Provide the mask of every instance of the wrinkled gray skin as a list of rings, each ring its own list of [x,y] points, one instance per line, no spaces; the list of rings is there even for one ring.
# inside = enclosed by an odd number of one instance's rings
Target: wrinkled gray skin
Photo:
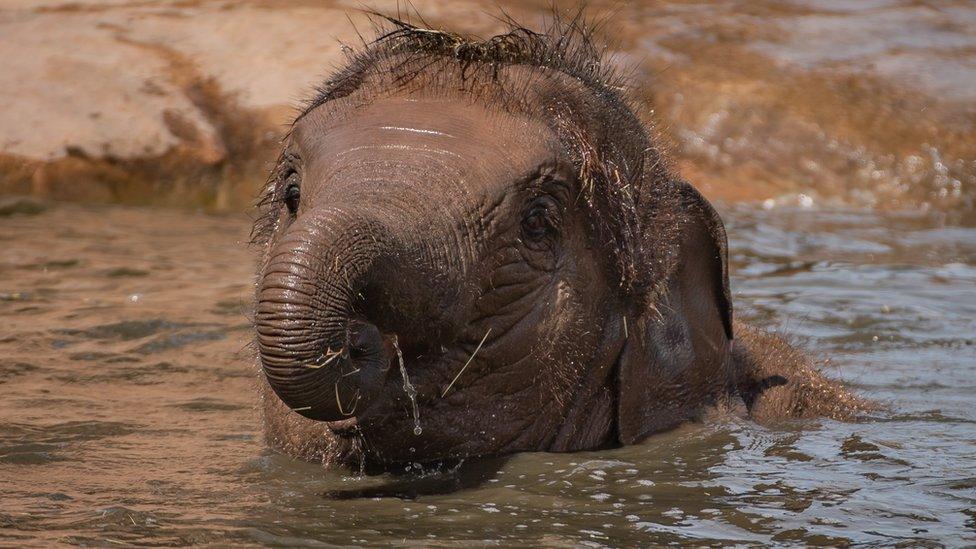
[[[489,94],[457,91],[458,72],[448,60],[437,77],[400,91],[384,93],[360,89],[310,110],[296,122],[271,185],[276,201],[265,259],[258,276],[256,324],[261,363],[272,391],[266,395],[270,437],[297,453],[340,462],[356,447],[367,462],[389,463],[532,451],[571,451],[629,444],[698,416],[705,406],[739,394],[750,403],[756,392],[783,380],[752,380],[732,354],[733,331],[723,225],[708,203],[664,167],[632,113],[565,74],[522,66],[502,67],[492,82],[527,90],[518,108],[504,108]],[[601,225],[615,202],[587,200],[593,185],[615,185],[621,196],[636,195],[636,249],[625,252]],[[628,166],[629,181],[594,181],[587,149],[647,155]],[[418,431],[397,353],[417,394]]]

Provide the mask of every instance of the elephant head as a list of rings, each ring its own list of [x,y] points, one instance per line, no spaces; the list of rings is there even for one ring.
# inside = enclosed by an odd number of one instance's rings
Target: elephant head
[[[577,19],[538,34],[520,28],[481,42],[396,21],[326,83],[293,124],[269,183],[256,232],[266,251],[257,276],[256,332],[261,366],[272,391],[295,414],[326,423],[323,435],[358,441],[366,460],[383,463],[531,451],[569,451],[627,444],[696,416],[702,406],[735,389],[736,381],[731,360],[732,322],[723,224],[709,204],[670,169]]]

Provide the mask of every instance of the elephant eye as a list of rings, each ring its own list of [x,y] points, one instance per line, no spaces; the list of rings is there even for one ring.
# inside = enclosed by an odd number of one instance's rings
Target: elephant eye
[[[285,188],[283,196],[283,200],[289,212],[293,215],[297,212],[298,207],[300,203],[300,199],[301,193],[299,184],[300,180],[299,176],[297,172],[292,171],[285,180]]]
[[[522,231],[524,238],[530,241],[539,241],[550,235],[556,227],[556,206],[553,200],[547,197],[543,197],[538,199],[532,203],[523,216],[522,225]]]

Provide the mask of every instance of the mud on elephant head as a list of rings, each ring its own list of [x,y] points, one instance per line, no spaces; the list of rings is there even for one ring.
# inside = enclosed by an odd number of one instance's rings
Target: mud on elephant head
[[[389,19],[382,32],[329,80],[294,122],[268,186],[255,234],[266,250],[257,279],[256,329],[260,360],[267,382],[265,409],[271,440],[294,453],[338,461],[355,454],[370,462],[385,463],[531,451],[574,451],[632,443],[700,415],[704,407],[738,395],[752,405],[758,392],[787,380],[735,358],[724,224],[709,203],[669,167],[579,18],[537,33],[518,27],[482,42]]]

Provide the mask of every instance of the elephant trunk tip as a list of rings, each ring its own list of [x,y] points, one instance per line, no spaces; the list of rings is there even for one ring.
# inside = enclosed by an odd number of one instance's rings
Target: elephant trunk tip
[[[262,368],[271,388],[291,410],[311,419],[331,422],[347,420],[363,412],[381,387],[397,356],[396,337],[384,334],[373,324],[359,319],[347,319],[339,333],[330,337],[319,334],[309,339],[318,344],[315,350],[306,349],[302,352],[290,353],[273,352],[279,348],[260,345]]]

